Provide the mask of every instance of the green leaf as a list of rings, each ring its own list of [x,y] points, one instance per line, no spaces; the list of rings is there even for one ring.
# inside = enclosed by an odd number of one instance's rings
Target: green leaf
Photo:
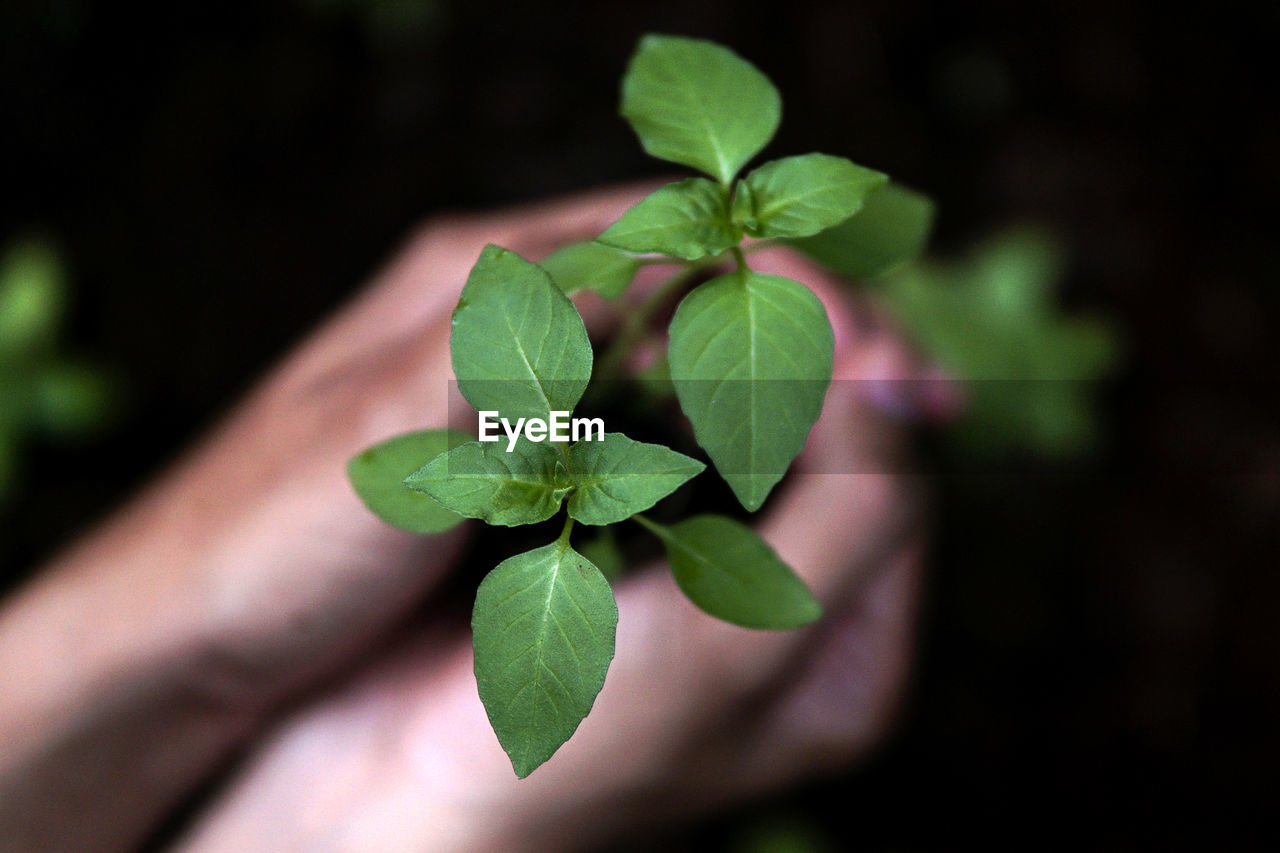
[[[622,576],[626,569],[627,563],[626,558],[618,544],[613,527],[603,527],[597,535],[581,545],[578,549],[580,554],[590,562],[597,566],[606,579],[612,581]]]
[[[740,183],[734,200],[733,217],[735,222],[754,237],[800,237],[812,235],[838,224],[859,211],[869,193],[885,184],[888,179],[883,173],[859,166],[844,158],[815,153],[771,161],[752,171]]]
[[[666,527],[646,520],[642,523],[662,539],[677,584],[692,602],[710,615],[743,627],[762,629],[793,629],[813,622],[822,616],[822,608],[804,583],[751,528],[724,516],[703,514]]]
[[[623,78],[621,114],[630,122],[646,152],[655,157],[699,169],[728,185],[742,166],[771,140],[781,119],[781,99],[771,82],[755,67],[725,47],[703,40],[655,35],[642,38]]]
[[[480,696],[494,730],[518,777],[524,778],[553,755],[572,734],[590,710],[613,658],[618,614],[609,584],[597,568],[566,544],[558,542],[509,558],[497,566],[478,587],[472,621],[476,679]]]
[[[55,247],[41,239],[26,239],[9,245],[0,261],[0,358],[20,354],[28,354],[35,350],[52,346],[66,306],[67,289],[64,265]]]
[[[594,290],[607,300],[615,299],[624,292],[631,282],[640,266],[638,259],[618,249],[595,242],[581,242],[564,247],[546,258],[541,265],[567,296],[582,290]]]
[[[433,499],[442,506],[462,516],[481,519],[492,525],[513,526],[536,523],[550,518],[557,512],[570,485],[559,454],[550,442],[536,443],[521,437],[509,453],[505,439],[495,442],[469,442],[436,457],[404,480],[408,487]]]
[[[349,460],[346,473],[355,491],[368,509],[388,524],[413,533],[439,533],[458,525],[463,519],[428,497],[411,490],[404,482],[405,477],[420,468],[425,460],[429,460],[470,440],[466,433],[445,429],[434,429],[404,434],[374,445]]]
[[[835,271],[851,278],[869,278],[878,276],[920,255],[931,232],[935,209],[933,202],[926,196],[894,183],[888,183],[873,191],[867,196],[862,210],[842,223],[810,237],[787,239],[789,243]]]
[[[728,194],[724,188],[704,178],[691,178],[666,185],[648,196],[627,211],[597,239],[600,243],[633,252],[663,254],[689,260],[716,254],[738,243],[742,234],[730,221]]]
[[[573,411],[591,376],[592,352],[583,321],[571,302],[542,269],[512,252],[490,244],[483,250],[469,276],[453,315],[451,342],[452,365],[462,394],[476,410],[494,410],[513,421],[522,417],[547,418],[550,411]]]
[[[660,445],[638,442],[620,433],[604,434],[603,441],[579,442],[570,449],[569,457],[576,487],[569,500],[568,515],[584,524],[605,525],[622,521],[634,514],[648,509],[705,469],[705,464]]]
[[[757,510],[804,445],[810,428],[819,416],[833,370],[833,333],[823,305],[806,287],[790,279],[750,272],[723,275],[695,289],[680,303],[670,327],[669,355],[671,375],[682,409],[690,419],[697,439],[746,509]]]

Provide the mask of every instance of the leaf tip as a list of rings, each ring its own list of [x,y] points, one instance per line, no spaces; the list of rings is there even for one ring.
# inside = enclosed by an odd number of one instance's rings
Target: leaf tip
[[[643,49],[664,42],[672,37],[656,32],[650,32],[641,36],[638,42],[638,48]]]
[[[812,624],[822,619],[824,615],[824,609],[818,600],[805,586],[807,592],[809,592],[808,601],[801,605],[800,611],[797,615],[796,624],[797,628]]]
[[[514,757],[509,756],[512,764],[513,770],[517,778],[522,780],[526,778],[535,770],[540,767],[542,762],[535,763],[520,760]]]
[[[767,499],[770,490],[765,490],[763,494],[757,494],[754,489],[750,492],[743,491],[734,488],[735,495],[743,507],[750,512],[755,512],[759,510]]]

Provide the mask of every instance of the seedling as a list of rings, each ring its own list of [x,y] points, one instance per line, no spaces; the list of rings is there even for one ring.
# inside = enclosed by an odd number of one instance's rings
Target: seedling
[[[680,269],[630,313],[596,370],[596,378],[615,378],[660,305],[701,273],[732,266],[684,295],[669,326],[669,380],[699,444],[746,511],[758,510],[806,443],[832,378],[833,332],[823,305],[803,283],[751,269],[744,240],[801,240],[848,221],[887,180],[884,174],[826,154],[808,154],[769,161],[738,178],[743,168],[772,138],[780,122],[780,94],[761,72],[725,47],[699,40],[651,35],[642,39],[623,78],[621,110],[649,154],[705,173],[667,185],[642,200],[593,241],[562,248],[539,266],[502,247],[487,246],[473,266],[452,318],[452,366],[463,396],[484,417],[486,442],[444,429],[414,433],[374,446],[350,461],[349,477],[369,508],[391,524],[420,533],[438,533],[469,517],[505,527],[543,522],[567,510],[562,532],[554,542],[500,562],[478,586],[472,621],[477,685],[492,726],[518,777],[526,776],[557,752],[590,710],[614,655],[617,608],[605,574],[570,543],[575,524],[606,526],[632,520],[661,540],[676,582],[694,604],[718,619],[755,629],[793,629],[819,619],[821,607],[801,580],[750,527],[725,515],[700,515],[666,525],[642,514],[705,470],[704,463],[662,445],[637,441],[619,432],[586,430],[576,441],[552,441],[550,423],[567,424],[593,377],[594,354],[582,319],[568,295],[588,288],[614,300],[627,290],[641,265],[674,264]],[[890,264],[918,248],[916,216],[896,249],[874,240],[873,265]],[[592,542],[592,552],[613,571],[620,558],[611,536]]]

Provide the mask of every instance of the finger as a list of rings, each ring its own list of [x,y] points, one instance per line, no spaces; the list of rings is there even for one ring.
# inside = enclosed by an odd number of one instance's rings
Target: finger
[[[742,754],[740,777],[760,790],[780,784],[810,772],[842,766],[862,756],[884,737],[893,722],[904,693],[914,649],[914,635],[923,578],[923,546],[913,542],[867,575],[866,582],[843,607],[831,613],[795,667],[796,677],[786,689],[786,700],[771,709],[758,725],[758,736],[745,740],[751,747]]]
[[[406,429],[445,426],[449,412],[465,411],[452,381],[449,350],[450,318],[466,277],[485,244],[499,244],[537,260],[559,245],[597,235],[655,184],[646,183],[614,187],[494,214],[450,214],[438,216],[420,228],[372,283],[299,348],[265,385],[293,404],[295,400],[339,400],[354,423],[349,444],[362,446]],[[598,299],[586,317],[603,327],[616,310],[605,310]],[[354,385],[362,389],[358,402],[329,390]],[[647,268],[639,278],[655,274]]]
[[[759,795],[810,775],[843,766],[865,755],[887,732],[903,694],[913,648],[912,642],[922,576],[922,549],[914,542],[868,572],[864,586],[817,627],[800,647],[803,653],[783,671],[774,671],[766,689],[743,697],[710,668],[694,683],[662,677],[650,688],[652,705],[669,708],[668,729],[653,732],[645,749],[660,758],[672,756],[682,769],[678,786],[672,784],[673,815],[697,810],[742,797]],[[609,688],[621,692],[636,685],[627,676],[615,683],[611,671]],[[636,717],[634,695],[626,710]],[[707,684],[717,685],[713,700]]]
[[[838,363],[822,414],[811,435],[790,482],[780,494],[761,531],[783,559],[800,574],[823,603],[841,600],[861,567],[873,564],[912,532],[919,516],[922,481],[910,466],[906,428],[866,397],[867,384],[888,380],[883,371],[892,368],[903,345],[890,339],[882,339],[850,352]]]
[[[469,272],[485,245],[493,243],[537,261],[561,245],[595,237],[656,185],[653,181],[600,189],[560,199],[523,206],[494,214],[442,214],[431,219],[414,234],[391,262],[347,311],[341,322],[324,333],[339,338],[359,337],[360,332],[390,337],[418,327],[431,318],[451,312]]]

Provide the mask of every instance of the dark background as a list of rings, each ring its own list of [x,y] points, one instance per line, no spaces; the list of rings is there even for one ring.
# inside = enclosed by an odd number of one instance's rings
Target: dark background
[[[1072,247],[1064,304],[1109,314],[1125,332],[1124,371],[1105,391],[1106,446],[1084,463],[1016,456],[988,469],[938,453],[940,525],[917,676],[900,729],[877,757],[854,774],[681,831],[672,848],[749,831],[759,813],[797,820],[832,847],[941,850],[969,844],[1106,848],[1249,847],[1276,840],[1280,633],[1276,548],[1280,469],[1271,338],[1275,331],[1277,251],[1270,219],[1280,181],[1280,119],[1270,78],[1279,6],[1094,3],[781,3],[509,4],[329,0],[151,7],[69,1],[5,4],[0,15],[0,114],[4,115],[0,241],[36,226],[64,247],[77,291],[70,346],[115,368],[129,391],[126,418],[101,438],[72,447],[29,446],[27,484],[1,516],[0,571],[10,584],[56,545],[124,497],[237,397],[263,368],[358,285],[416,222],[439,210],[491,207],[671,170],[643,155],[616,111],[618,77],[639,34],[652,30],[708,37],[732,46],[772,77],[784,95],[784,124],[770,152],[832,151],[883,170],[939,200],[935,251],[957,252],[1006,223],[1028,221],[1048,225]]]

